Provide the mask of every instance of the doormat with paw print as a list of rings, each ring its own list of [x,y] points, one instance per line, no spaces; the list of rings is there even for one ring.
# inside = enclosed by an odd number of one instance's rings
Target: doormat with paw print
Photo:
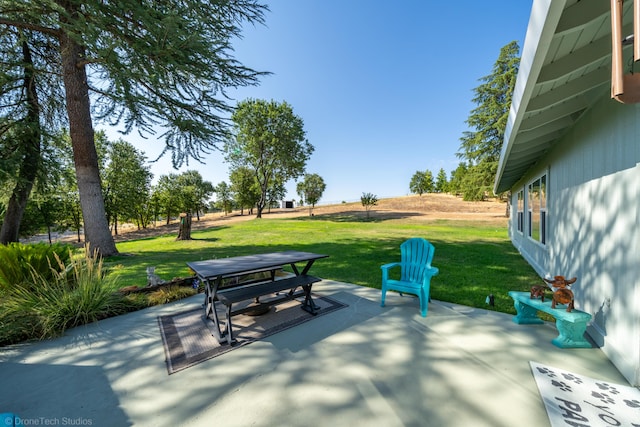
[[[633,387],[609,383],[540,364],[530,361],[531,368],[546,409],[552,427],[567,426],[589,427],[602,426],[613,426],[640,427],[640,390]]]

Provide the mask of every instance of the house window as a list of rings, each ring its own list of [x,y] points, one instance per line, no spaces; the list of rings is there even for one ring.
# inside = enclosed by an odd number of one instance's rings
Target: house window
[[[547,177],[546,173],[529,184],[528,189],[529,202],[528,205],[528,233],[530,238],[543,244],[546,244],[547,200]]]
[[[517,231],[524,234],[524,189],[519,190],[517,193],[517,208],[516,215],[517,227]]]

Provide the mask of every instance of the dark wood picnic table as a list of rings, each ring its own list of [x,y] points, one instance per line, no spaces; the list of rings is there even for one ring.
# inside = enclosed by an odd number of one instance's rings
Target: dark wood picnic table
[[[314,316],[319,308],[314,303],[311,294],[312,284],[322,279],[307,274],[316,260],[328,257],[328,255],[299,251],[284,251],[191,262],[187,263],[205,287],[204,315],[214,323],[214,335],[219,343],[234,344],[231,318],[235,315],[247,312],[252,309],[247,307],[237,310],[232,310],[233,303],[253,299],[258,301],[258,297],[288,290],[281,298],[270,300],[268,304],[272,305],[304,295],[303,309]],[[228,285],[222,285],[225,280],[262,272],[270,272],[270,278],[257,283]],[[276,280],[276,272],[287,265],[291,266],[294,276]],[[222,328],[216,309],[216,302],[225,304],[226,324]],[[302,294],[294,292],[298,287],[302,288]]]

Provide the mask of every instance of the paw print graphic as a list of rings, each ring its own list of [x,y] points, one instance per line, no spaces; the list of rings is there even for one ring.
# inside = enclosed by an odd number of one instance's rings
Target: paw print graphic
[[[565,382],[553,380],[551,383],[553,386],[557,387],[561,390],[567,392],[572,392],[571,386],[565,383]]]
[[[601,393],[594,391],[593,390],[591,395],[597,399],[598,399],[604,404],[615,404],[615,400],[606,393]]]
[[[557,377],[556,376],[556,374],[552,371],[546,368],[542,367],[538,367],[536,368],[541,374],[546,375],[551,378]]]
[[[640,409],[640,401],[633,399],[635,400],[626,400],[626,399],[622,401],[628,406],[628,407],[636,409]]]
[[[616,395],[620,393],[617,389],[616,387],[606,383],[596,383],[596,385],[600,390],[608,392],[611,394]]]
[[[583,382],[580,378],[570,373],[563,373],[562,376],[568,381],[570,381],[576,384],[582,384]]]

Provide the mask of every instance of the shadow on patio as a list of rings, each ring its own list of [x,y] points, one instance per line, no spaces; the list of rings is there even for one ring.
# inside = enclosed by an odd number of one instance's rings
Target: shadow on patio
[[[599,349],[560,350],[549,342],[557,335],[554,325],[522,326],[512,323],[510,315],[434,301],[430,302],[428,317],[420,317],[416,298],[389,294],[386,307],[379,307],[379,290],[323,280],[313,290],[350,305],[341,309],[169,376],[156,317],[197,307],[203,301],[201,296],[103,321],[69,331],[65,337],[45,342],[19,345],[0,349],[1,367],[0,412],[17,412],[24,418],[63,416],[93,420],[93,425],[192,426],[298,425],[333,426],[351,425],[392,426],[478,426],[549,425],[548,419],[529,366],[529,360],[620,384],[628,384]],[[65,394],[53,392],[46,384],[65,383]],[[78,371],[70,376],[64,373],[74,366]]]

